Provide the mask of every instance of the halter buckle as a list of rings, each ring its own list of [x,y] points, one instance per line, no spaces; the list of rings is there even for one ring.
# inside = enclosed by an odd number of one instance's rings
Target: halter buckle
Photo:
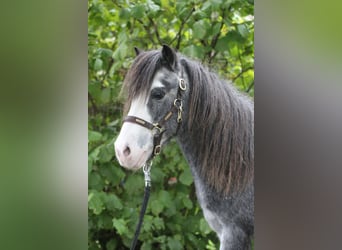
[[[156,130],[160,133],[164,130],[160,127],[159,123],[153,123],[152,126],[153,124],[153,129],[158,129]]]

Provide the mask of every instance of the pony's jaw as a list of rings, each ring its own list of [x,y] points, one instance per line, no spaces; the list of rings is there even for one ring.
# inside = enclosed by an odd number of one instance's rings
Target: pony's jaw
[[[153,139],[151,131],[143,127],[133,123],[125,122],[122,127],[119,135],[114,144],[115,148],[116,157],[120,165],[128,169],[135,170],[140,169],[148,159],[152,152],[153,144]],[[136,99],[132,101],[131,107],[128,115],[132,116],[136,116],[141,118],[147,121],[151,121],[151,117],[148,112],[146,104],[141,97]]]

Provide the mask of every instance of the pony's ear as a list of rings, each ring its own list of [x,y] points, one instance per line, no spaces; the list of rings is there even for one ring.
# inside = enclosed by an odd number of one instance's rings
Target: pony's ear
[[[136,47],[134,47],[134,49],[137,57],[140,53],[144,52],[142,50]]]
[[[162,57],[167,63],[171,68],[173,70],[175,70],[177,62],[177,56],[174,50],[167,45],[164,44],[162,50]]]

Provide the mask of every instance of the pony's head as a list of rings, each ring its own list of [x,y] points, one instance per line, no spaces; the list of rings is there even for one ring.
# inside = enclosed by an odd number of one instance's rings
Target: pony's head
[[[115,148],[116,156],[120,164],[124,167],[135,170],[143,166],[144,163],[149,160],[155,149],[154,138],[157,133],[160,134],[161,144],[164,144],[176,132],[179,119],[177,122],[180,102],[175,100],[179,99],[179,89],[181,76],[181,72],[177,54],[169,47],[164,45],[161,51],[149,51],[145,52],[135,49],[137,56],[127,74],[124,81],[123,89],[127,95],[127,100],[125,104],[125,111],[130,119],[126,119],[122,127],[118,137],[115,143]],[[159,124],[157,128],[156,124]]]

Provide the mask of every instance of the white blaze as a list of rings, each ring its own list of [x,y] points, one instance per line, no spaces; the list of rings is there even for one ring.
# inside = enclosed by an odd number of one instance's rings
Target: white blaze
[[[124,122],[119,135],[115,143],[115,147],[116,157],[119,161],[120,165],[133,170],[138,169],[147,161],[152,152],[153,148],[153,135],[151,131],[144,127],[134,123]],[[152,118],[148,110],[147,105],[148,98],[140,96],[133,100],[129,111],[127,116],[135,116],[139,118],[143,119],[148,122],[152,123]],[[163,86],[163,84],[158,80],[154,80],[151,89]],[[160,74],[157,74],[155,79],[160,79]]]
[[[120,164],[125,167],[132,169],[138,169],[144,164],[148,157],[151,153],[152,143],[152,136],[151,132],[146,128],[134,123],[125,122],[122,127],[119,135],[115,143],[115,148],[116,156]],[[138,98],[133,100],[128,114],[130,116],[136,116],[145,120],[149,122],[152,120],[150,115],[147,109],[147,104],[145,103],[143,98]]]

